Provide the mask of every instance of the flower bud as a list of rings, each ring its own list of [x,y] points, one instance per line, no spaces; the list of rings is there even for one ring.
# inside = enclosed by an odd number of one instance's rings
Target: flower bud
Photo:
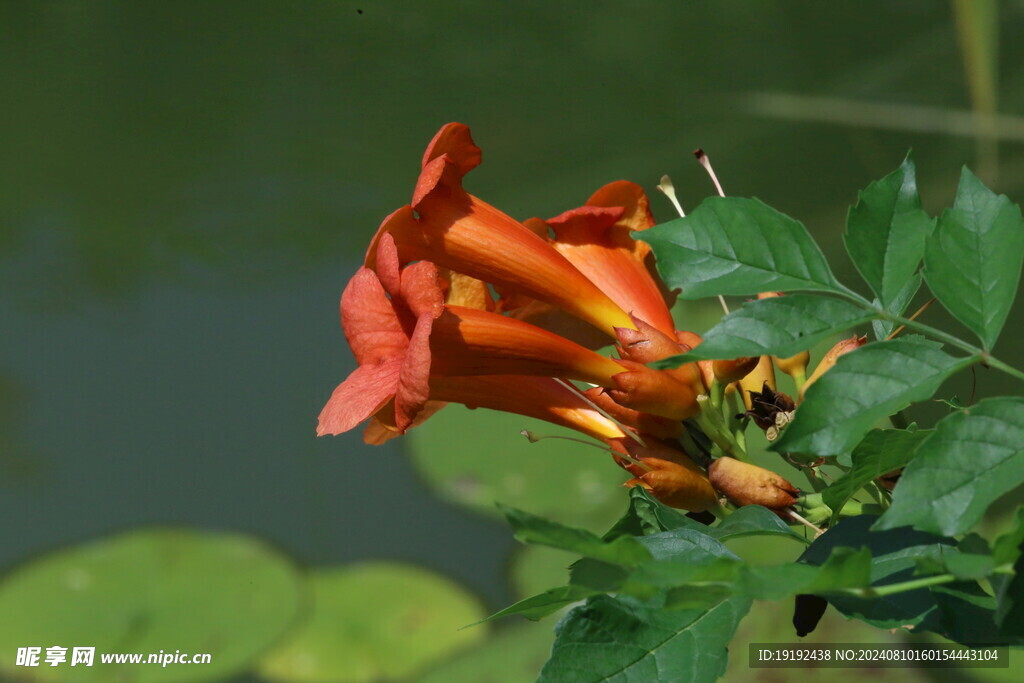
[[[799,399],[801,402],[808,388],[827,371],[833,367],[840,356],[855,350],[867,343],[867,337],[854,335],[849,338],[840,341],[829,350],[818,364],[813,372],[799,391]]]
[[[772,357],[777,368],[781,371],[797,380],[806,376],[806,370],[810,357],[809,351],[806,350],[787,358],[781,358],[777,356]]]
[[[636,328],[616,328],[619,352],[623,359],[646,364],[688,351],[689,347],[666,335],[636,316],[631,316]],[[697,364],[691,362],[662,372],[689,386],[695,394],[705,393],[703,379]]]
[[[663,503],[674,508],[684,509],[693,512],[701,512],[717,504],[717,497],[706,476],[694,464],[691,468],[676,462],[649,457],[639,459],[650,469],[640,474],[641,468],[635,465],[629,467],[632,472],[639,475],[625,483],[626,487],[642,486]]]
[[[674,438],[680,436],[685,430],[683,424],[679,421],[638,411],[624,406],[618,403],[609,396],[603,387],[594,387],[583,392],[587,399],[617,422],[642,434],[649,434],[657,438]]]
[[[757,367],[760,357],[742,357],[737,359],[727,360],[717,360],[712,362],[713,372],[716,380],[721,384],[727,384],[741,380]]]
[[[697,414],[700,410],[694,390],[687,384],[678,380],[667,372],[655,370],[636,362],[625,360],[619,360],[625,371],[611,376],[617,387],[607,389],[608,395],[620,404],[638,411],[644,412],[675,420],[684,420]]]
[[[739,506],[759,504],[778,513],[795,502],[798,491],[794,486],[779,474],[752,464],[745,463],[730,457],[722,457],[713,461],[708,469],[710,482],[714,488],[724,494],[730,501]]]

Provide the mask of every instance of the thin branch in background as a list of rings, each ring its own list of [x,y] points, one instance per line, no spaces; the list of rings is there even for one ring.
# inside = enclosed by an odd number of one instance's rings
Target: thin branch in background
[[[920,307],[913,315],[908,318],[908,320],[913,321],[927,309],[936,299],[933,297]],[[886,340],[890,340],[894,338],[905,329],[905,325],[901,325],[887,336]]]

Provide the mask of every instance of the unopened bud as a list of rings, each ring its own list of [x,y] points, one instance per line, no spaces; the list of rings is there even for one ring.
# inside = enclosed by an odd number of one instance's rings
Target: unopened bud
[[[745,463],[730,457],[722,457],[713,461],[708,469],[711,484],[737,506],[760,505],[777,512],[791,506],[797,499],[798,490],[788,481],[779,474],[755,465]]]
[[[688,467],[677,462],[650,457],[640,459],[649,470],[626,482],[626,487],[642,486],[663,503],[671,507],[697,512],[705,511],[717,503],[715,492],[705,475],[695,465]]]
[[[760,360],[760,357],[742,357],[737,359],[727,360],[717,360],[712,363],[713,372],[716,380],[722,384],[727,384],[741,380],[756,368]]]
[[[818,364],[813,372],[808,378],[805,384],[801,388],[799,394],[799,400],[802,401],[807,389],[815,382],[826,372],[834,366],[839,357],[845,354],[855,350],[867,343],[867,337],[854,335],[849,338],[840,341],[829,350]]]
[[[632,409],[676,420],[684,420],[697,414],[701,410],[696,400],[697,395],[690,385],[673,377],[669,372],[656,370],[636,362],[625,360],[619,360],[625,371],[611,376],[617,387],[606,389],[608,395],[617,402]]]

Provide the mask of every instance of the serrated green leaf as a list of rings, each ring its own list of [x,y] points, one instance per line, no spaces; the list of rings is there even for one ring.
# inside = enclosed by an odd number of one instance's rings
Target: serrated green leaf
[[[925,431],[912,432],[901,430],[873,430],[857,445],[852,454],[852,469],[822,492],[822,497],[825,504],[833,510],[833,522],[837,521],[839,513],[850,498],[865,485],[881,475],[904,466],[912,459],[914,448],[931,432]]]
[[[780,452],[789,451],[822,456],[841,454],[853,448],[877,421],[905,408],[913,402],[929,399],[947,377],[970,363],[971,359],[957,359],[941,351],[938,346],[919,337],[908,336],[869,344],[840,357],[835,366],[817,380],[806,392],[805,399],[796,412],[795,417],[770,449]]]
[[[870,185],[858,194],[858,202],[849,210],[844,238],[845,246],[859,272],[875,293],[882,306],[887,309],[898,299],[917,269],[923,255],[926,237],[932,232],[934,221],[921,210],[921,203],[917,188],[914,163],[909,152],[900,168]]]
[[[894,299],[885,309],[890,314],[902,316],[922,285],[922,276],[918,273],[909,278],[902,289],[898,291]],[[877,319],[872,321],[873,331],[877,340],[886,340],[898,325],[895,321]],[[873,304],[881,306],[880,302],[876,299]]]
[[[1004,195],[996,195],[964,166],[953,209],[944,211],[933,234],[926,242],[924,275],[930,289],[951,314],[979,336],[985,348],[992,349],[1008,315],[1018,288],[1024,251],[1024,222],[1019,208]]]
[[[558,626],[551,657],[540,674],[539,683],[563,683],[567,681],[606,681],[614,683],[647,683],[658,680],[709,683],[717,680],[725,670],[728,655],[727,648],[739,622],[750,608],[751,601],[737,598],[726,600],[708,609],[667,610],[657,603],[643,603],[627,597],[616,598],[597,596],[571,611]]]
[[[804,544],[810,543],[803,536],[797,533],[773,512],[759,505],[748,505],[738,509],[714,526],[705,528],[704,533],[721,541],[732,538],[762,535],[779,536],[796,540]]]
[[[544,545],[569,551],[591,558],[625,566],[633,566],[652,558],[650,554],[634,537],[622,536],[607,542],[588,531],[562,525],[517,509],[498,504],[499,508],[505,515],[515,532],[516,538],[522,542]]]
[[[750,301],[724,317],[721,322],[704,335],[703,342],[691,351],[653,363],[652,367],[663,368],[677,367],[685,362],[708,359],[728,359],[746,356],[775,355],[782,357],[792,356],[829,337],[871,320],[872,314],[861,307],[841,299],[807,294],[794,295]]]
[[[951,414],[938,423],[933,433],[917,447],[914,460],[908,465],[895,490],[892,505],[876,525],[878,529],[891,529],[909,525],[921,530],[950,535],[964,533],[980,521],[987,507],[1000,496],[1024,482],[1024,397],[1000,397],[984,400],[964,411]]]
[[[670,560],[680,562],[699,562],[721,557],[737,559],[737,556],[719,541],[701,530],[685,528],[680,528],[635,539],[647,549],[655,560]]]
[[[650,244],[657,258],[658,269],[666,285],[682,288],[682,298],[693,299],[721,294],[752,295],[765,291],[794,291],[803,290],[842,291],[841,287],[830,270],[821,251],[802,224],[755,199],[710,197],[686,217],[658,225],[644,231],[634,233],[634,237]]]
[[[629,489],[630,502],[626,512],[602,538],[602,540],[609,541],[620,536],[644,536],[679,527],[697,528],[700,524],[686,517],[682,512],[666,506],[656,499],[640,485]]]
[[[478,623],[483,623],[498,619],[506,616],[519,615],[533,621],[541,619],[571,604],[595,594],[595,591],[578,585],[570,585],[551,589],[519,601],[487,617]]]

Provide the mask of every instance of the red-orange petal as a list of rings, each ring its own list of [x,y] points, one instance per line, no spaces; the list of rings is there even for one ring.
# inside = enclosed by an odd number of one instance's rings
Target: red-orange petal
[[[480,148],[474,144],[469,127],[460,123],[452,122],[442,126],[428,145],[423,157],[421,166],[425,167],[429,163],[442,155],[447,155],[458,168],[460,175],[464,175],[481,163],[482,155]]]
[[[341,321],[346,338],[359,365],[376,364],[388,359],[401,357],[407,345],[407,338],[394,308],[376,274],[366,267],[359,269],[346,286],[341,299]]]
[[[661,289],[649,270],[641,250],[634,243],[622,221],[623,207],[602,207],[584,206],[566,212],[546,222],[555,231],[554,247],[571,263],[592,281],[622,309],[643,319],[667,335],[673,335],[675,326]]]
[[[394,396],[398,382],[401,363],[400,359],[393,359],[381,364],[362,365],[350,374],[346,380],[335,389],[319,416],[317,434],[321,436],[327,434],[336,435],[350,430],[371,416]]]
[[[431,365],[430,337],[435,314],[429,309],[420,314],[402,362],[395,399],[395,423],[398,430],[404,432],[423,408],[429,397],[429,380]]]

